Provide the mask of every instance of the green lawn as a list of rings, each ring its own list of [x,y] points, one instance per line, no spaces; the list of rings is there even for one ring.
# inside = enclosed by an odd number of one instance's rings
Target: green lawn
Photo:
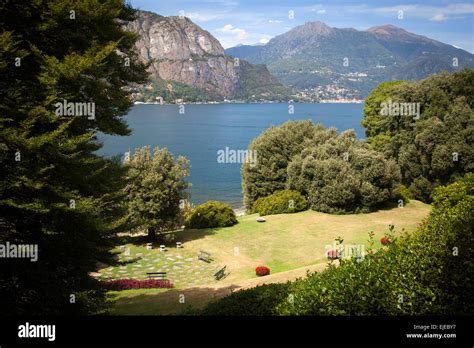
[[[286,214],[267,216],[265,223],[258,223],[255,215],[240,216],[238,225],[227,228],[196,230],[187,230],[177,233],[176,241],[181,241],[184,247],[178,250],[171,244],[166,252],[161,252],[157,249],[147,250],[144,245],[127,244],[124,248],[129,248],[130,253],[128,257],[121,253],[120,260],[130,263],[119,266],[106,268],[100,271],[100,278],[105,279],[130,278],[144,279],[146,271],[166,271],[170,280],[174,283],[176,288],[171,290],[160,290],[152,289],[124,291],[110,294],[115,298],[111,314],[167,314],[180,312],[188,305],[199,308],[213,298],[222,296],[246,281],[256,279],[255,267],[261,265],[270,267],[272,275],[283,271],[282,276],[291,279],[292,273],[288,271],[326,262],[326,246],[331,245],[337,236],[344,238],[344,244],[368,245],[368,232],[375,232],[376,247],[380,247],[379,239],[387,231],[390,224],[394,224],[397,231],[412,231],[429,212],[430,206],[417,201],[412,201],[404,207],[382,210],[368,214],[334,215],[309,211],[293,214]],[[212,274],[224,264],[230,270],[229,276],[219,282],[213,279]],[[196,260],[199,250],[205,250],[212,254],[213,261],[209,263]],[[185,304],[179,302],[179,294],[185,294]]]

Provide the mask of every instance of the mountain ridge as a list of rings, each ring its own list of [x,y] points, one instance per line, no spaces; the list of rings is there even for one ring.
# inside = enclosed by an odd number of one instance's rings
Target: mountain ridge
[[[474,55],[466,51],[424,36],[412,33],[402,28],[389,24],[369,28],[365,30],[358,30],[351,28],[333,28],[322,22],[307,22],[271,39],[268,43],[262,46],[242,46],[225,49],[226,54],[248,60],[252,63],[266,64],[270,72],[284,83],[299,90],[319,89],[318,93],[325,88],[335,90],[339,88],[352,91],[351,97],[363,98],[381,82],[396,79],[418,80],[443,70],[452,71],[466,67],[474,67]]]

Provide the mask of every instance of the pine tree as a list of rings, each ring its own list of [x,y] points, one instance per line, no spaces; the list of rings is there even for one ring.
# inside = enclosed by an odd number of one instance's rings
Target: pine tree
[[[38,0],[22,2],[7,0],[0,5],[0,75],[0,166],[2,173],[0,181],[0,243],[29,244],[39,246],[38,259],[35,263],[27,259],[0,259],[0,304],[4,314],[83,314],[98,313],[104,308],[105,294],[100,285],[90,274],[96,269],[97,263],[110,261],[115,233],[123,223],[122,195],[125,171],[118,159],[106,159],[94,154],[101,146],[96,137],[98,131],[111,134],[126,135],[130,132],[121,118],[131,106],[127,88],[130,83],[143,83],[146,79],[145,67],[137,62],[137,57],[133,50],[135,35],[124,31],[120,23],[134,19],[134,10],[119,0],[103,1],[89,0]],[[58,112],[58,103],[89,103],[95,107],[95,117],[65,115]]]

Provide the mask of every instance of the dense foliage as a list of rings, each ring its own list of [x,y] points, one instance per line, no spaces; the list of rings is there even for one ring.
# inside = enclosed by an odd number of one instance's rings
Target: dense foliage
[[[257,152],[257,165],[244,164],[242,168],[244,199],[247,209],[251,210],[257,200],[283,189],[295,190],[307,197],[311,208],[318,211],[338,213],[368,211],[398,197],[399,170],[394,160],[386,160],[383,155],[369,148],[367,144],[357,140],[354,131],[346,131],[340,134],[333,128],[326,129],[321,125],[315,125],[310,121],[290,121],[281,126],[268,129],[250,144],[249,149]]]
[[[474,238],[472,227],[474,223],[474,174],[468,174],[464,179],[445,187],[438,188],[434,196],[433,209],[426,221],[421,224],[416,232],[395,237],[393,227],[385,237],[390,243],[376,251],[369,247],[363,260],[355,258],[339,260],[339,267],[331,262],[323,272],[311,274],[305,279],[290,283],[288,288],[268,288],[268,300],[260,304],[259,289],[243,290],[212,304],[207,311],[229,315],[263,315],[271,313],[285,315],[439,315],[472,314],[474,310],[474,254],[472,249]]]
[[[293,213],[301,211],[306,210],[308,205],[306,198],[296,191],[286,190],[281,190],[283,191],[278,191],[266,197],[259,198],[253,205],[253,213],[257,213],[261,216],[267,215],[289,213]]]
[[[190,216],[185,220],[185,228],[194,228],[196,229],[203,228],[228,227],[234,225],[238,222],[235,213],[230,206],[222,202],[214,201],[209,201],[196,207]]]
[[[14,315],[88,314],[100,311],[105,302],[105,294],[98,282],[90,276],[99,261],[106,263],[111,259],[107,250],[113,247],[111,236],[122,226],[120,205],[124,173],[119,162],[100,157],[95,153],[101,146],[96,138],[96,131],[123,136],[130,133],[121,117],[128,112],[131,104],[126,88],[128,83],[145,83],[146,74],[133,49],[135,35],[124,31],[119,23],[133,19],[135,12],[121,1],[63,0],[20,1],[6,0],[0,6],[0,148],[0,243],[38,245],[38,262],[32,262],[28,259],[2,259],[0,271],[0,305],[2,313]],[[60,112],[56,104],[65,102],[88,103],[90,112],[94,106],[94,114],[83,115]],[[125,56],[130,59],[129,67],[124,64]]]
[[[444,73],[432,76],[420,82],[407,82],[399,81],[383,83],[370,94],[365,103],[363,125],[369,142],[373,148],[396,160],[400,166],[403,182],[409,189],[414,198],[429,202],[435,187],[453,182],[474,169],[474,121],[474,69],[467,69],[453,74]],[[384,104],[419,103],[420,109],[419,115],[412,114],[399,116],[395,113],[384,115]]]
[[[174,81],[168,81],[160,79],[155,79],[148,85],[138,88],[139,93],[135,96],[136,101],[146,102],[167,103],[175,103],[179,98],[183,102],[200,102],[220,100],[224,98],[213,92]],[[160,96],[162,100],[159,99]]]
[[[126,164],[128,171],[127,185],[125,189],[127,201],[129,218],[133,227],[137,229],[146,229],[150,238],[154,238],[156,233],[175,229],[181,227],[181,207],[187,196],[185,191],[189,185],[184,179],[189,175],[189,162],[183,156],[179,156],[175,161],[171,153],[166,149],[155,148],[152,156],[150,152],[150,147],[137,148],[135,153]]]

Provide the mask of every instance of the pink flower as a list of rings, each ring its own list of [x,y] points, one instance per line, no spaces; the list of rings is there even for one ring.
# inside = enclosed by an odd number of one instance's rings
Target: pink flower
[[[339,254],[337,250],[333,249],[332,249],[327,252],[327,257],[330,259],[337,259],[339,258]]]

